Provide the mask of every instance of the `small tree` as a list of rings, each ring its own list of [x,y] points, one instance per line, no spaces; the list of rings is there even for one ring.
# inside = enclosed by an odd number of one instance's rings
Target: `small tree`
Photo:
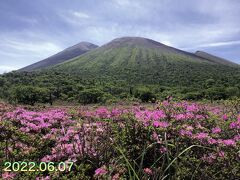
[[[0,77],[0,87],[3,87],[6,81],[3,77]]]
[[[202,98],[203,96],[204,95],[200,92],[189,92],[184,95],[184,99],[189,100],[198,100]]]
[[[150,101],[154,103],[156,100],[156,96],[151,92],[145,92],[140,95],[140,100],[141,98],[142,102],[149,102]]]
[[[214,83],[215,85],[215,80],[213,79],[207,79],[205,82],[206,87],[208,88],[213,87]]]
[[[239,97],[240,95],[240,89],[236,87],[230,87],[226,88],[226,95],[229,97],[227,98],[235,97]]]
[[[79,102],[83,103],[84,104],[97,103],[101,102],[101,100],[103,96],[104,93],[100,90],[95,88],[96,89],[86,89],[80,92],[79,97]]]
[[[13,100],[18,103],[26,104],[34,106],[33,105],[38,102],[41,103],[45,103],[49,101],[49,90],[45,88],[42,88],[30,86],[16,86],[12,91],[12,96],[11,100]]]
[[[210,88],[206,90],[206,94],[207,98],[209,98],[211,101],[212,103],[213,101],[214,100],[226,99],[227,96],[226,95],[225,89],[220,87],[216,87],[214,88]]]

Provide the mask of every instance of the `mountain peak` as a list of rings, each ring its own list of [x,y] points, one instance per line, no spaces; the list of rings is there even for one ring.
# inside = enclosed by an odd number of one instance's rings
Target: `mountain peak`
[[[89,42],[84,41],[82,42],[81,42],[70,47],[64,50],[80,49],[83,50],[90,50],[98,47],[98,46]]]
[[[132,36],[123,36],[125,37],[121,37],[113,39],[112,41],[145,41],[150,40],[150,39],[142,37]]]
[[[89,42],[82,41],[84,42],[81,42],[68,48],[67,48],[60,52],[43,60],[28,66],[21,69],[18,71],[32,71],[41,69],[56,65],[57,64],[62,63],[66,61],[79,56],[89,51],[98,47],[98,46]]]
[[[202,61],[202,58],[199,57],[191,53],[180,50],[170,46],[168,46],[157,41],[150,39],[142,37],[119,37],[121,38],[117,38],[99,48],[103,50],[112,49],[124,48],[126,47],[129,49],[134,48],[138,48],[147,50],[152,50],[156,51],[157,54],[180,54],[184,56],[191,56],[191,58],[193,58],[198,61]]]
[[[104,46],[118,47],[121,46],[142,46],[151,48],[159,46],[164,46],[166,45],[162,44],[161,43],[147,38],[139,37],[119,37],[121,38],[117,38],[106,44]]]

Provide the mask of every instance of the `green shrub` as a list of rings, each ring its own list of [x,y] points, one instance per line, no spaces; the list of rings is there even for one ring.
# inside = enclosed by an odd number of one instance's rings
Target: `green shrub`
[[[81,91],[79,95],[79,102],[84,104],[97,103],[102,102],[102,99],[104,94],[101,90],[97,89],[86,89],[82,91]]]
[[[144,92],[146,93],[142,93],[140,96],[140,100],[141,98],[142,102],[150,102],[148,101],[152,102],[155,102],[156,100],[156,96],[151,92]]]
[[[44,103],[49,102],[49,95],[50,93],[48,89],[44,88],[29,86],[17,86],[11,90],[11,95],[10,100],[14,102],[24,104],[33,105],[36,103]]]
[[[187,100],[198,100],[203,98],[203,94],[200,92],[189,92],[185,94],[184,99]]]

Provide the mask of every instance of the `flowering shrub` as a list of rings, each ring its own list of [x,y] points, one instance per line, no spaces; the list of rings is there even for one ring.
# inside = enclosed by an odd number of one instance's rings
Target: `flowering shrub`
[[[166,178],[179,179],[240,179],[240,150],[240,132],[240,116],[239,112],[217,107],[211,107],[195,103],[164,101],[151,108],[136,106],[129,108],[114,108],[100,107],[96,109],[81,108],[77,109],[46,109],[30,111],[20,107],[14,108],[4,104],[0,104],[0,158],[1,162],[9,161],[14,162],[20,161],[31,162],[75,162],[70,172],[4,172],[1,163],[1,175],[3,179],[21,178],[26,179],[57,179],[61,178],[76,179],[88,179],[92,178],[99,179],[162,179]]]

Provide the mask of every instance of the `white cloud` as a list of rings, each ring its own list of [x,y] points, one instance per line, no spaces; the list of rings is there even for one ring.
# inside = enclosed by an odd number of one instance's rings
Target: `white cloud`
[[[216,42],[204,44],[200,44],[196,46],[181,48],[181,49],[185,50],[189,50],[201,48],[217,47],[223,46],[238,45],[240,44],[240,41],[226,41],[224,42]]]
[[[134,14],[136,10],[140,10],[142,11],[138,11],[136,15],[138,15],[142,13],[143,10],[145,13],[146,8],[145,7],[146,3],[144,1],[140,2],[142,1],[138,1],[122,0],[114,0],[113,2],[116,7],[117,5],[118,9],[119,7],[123,9],[131,9],[130,13],[132,14],[130,15],[134,15]],[[129,14],[129,11],[128,12]]]
[[[197,25],[193,25],[193,26],[184,27],[180,26],[173,30],[169,30],[168,32],[160,32],[156,34],[157,39],[161,42],[166,41],[170,41],[171,45],[177,48],[182,48],[184,49],[190,47],[212,46],[223,45],[222,43],[218,44],[214,44],[220,42],[230,42],[227,44],[234,42],[229,41],[229,39],[238,38],[239,38],[238,35],[240,31],[236,28],[229,28],[227,27],[225,28],[220,25],[207,25],[203,27]]]
[[[91,17],[87,14],[82,12],[74,12],[76,11],[72,12],[73,15],[78,18],[89,18]]]
[[[15,55],[24,56],[43,56],[44,54],[49,55],[51,55],[58,52],[62,50],[63,49],[59,46],[51,42],[35,42],[19,40],[7,39],[1,41],[0,46],[1,50],[1,54],[4,54],[8,56],[17,56]]]
[[[218,42],[206,44],[201,45],[198,47],[212,47],[225,46],[232,45],[236,45],[240,44],[240,41],[228,41],[226,42]]]
[[[166,40],[163,40],[160,42],[168,46],[172,46],[172,43],[170,41]]]
[[[32,43],[34,42],[24,42],[11,40],[7,40],[5,43],[5,46],[9,48],[17,50],[22,51],[28,52],[29,51],[33,53],[44,53],[42,52],[49,53],[56,52],[61,50],[62,49],[58,46],[50,42],[38,42]]]
[[[8,71],[14,70],[41,60],[46,58],[63,50],[63,48],[57,44],[53,43],[54,42],[35,40],[24,40],[19,38],[15,38],[15,39],[12,37],[6,36],[1,38],[0,45],[1,67],[0,69],[1,73]]]
[[[0,74],[6,73],[11,71],[19,69],[17,68],[19,67],[6,66],[0,65]]]
[[[77,27],[86,23],[87,21],[88,23],[90,18],[91,20],[91,16],[90,15],[83,12],[77,11],[60,11],[57,13],[59,17],[67,23],[72,26],[77,26]]]
[[[127,6],[131,4],[132,3],[128,0],[114,0],[118,5],[123,6]]]

